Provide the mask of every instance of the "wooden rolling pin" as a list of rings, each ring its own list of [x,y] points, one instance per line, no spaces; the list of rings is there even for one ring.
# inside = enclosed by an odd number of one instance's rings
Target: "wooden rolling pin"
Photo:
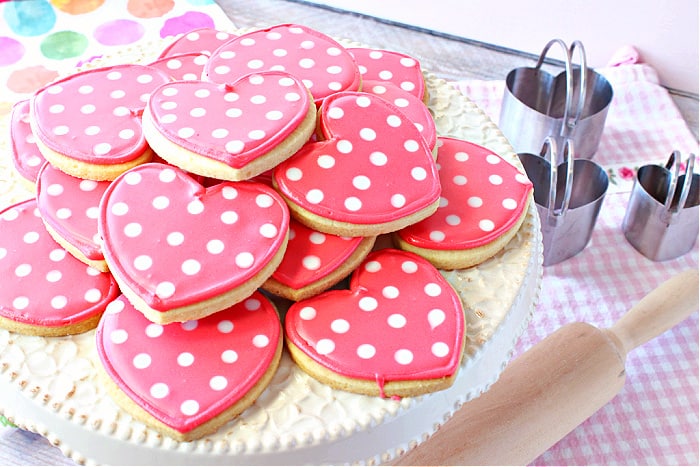
[[[698,271],[688,270],[666,281],[635,305],[610,328],[602,330],[586,323],[567,324],[511,362],[494,385],[479,397],[467,403],[429,439],[395,461],[395,465],[526,465],[543,453],[612,399],[624,385],[626,356],[628,352],[670,329],[698,309]]]

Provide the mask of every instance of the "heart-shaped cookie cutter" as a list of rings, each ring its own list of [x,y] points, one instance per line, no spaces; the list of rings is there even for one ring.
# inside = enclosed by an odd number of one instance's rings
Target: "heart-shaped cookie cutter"
[[[552,39],[547,43],[534,67],[522,67],[511,70],[507,75],[499,122],[499,127],[517,152],[537,153],[546,137],[553,137],[559,147],[564,147],[567,138],[573,140],[578,158],[591,159],[598,149],[607,114],[613,95],[612,87],[605,77],[587,67],[585,49],[580,41],[574,41],[569,48],[562,39]],[[542,69],[545,57],[554,44],[561,46],[565,53],[565,70],[555,77]],[[580,62],[576,70],[572,62],[574,51],[578,52]]]
[[[543,265],[548,266],[558,263],[574,256],[584,249],[589,242],[609,184],[608,176],[604,169],[593,161],[585,159],[573,159],[573,141],[566,139],[562,156],[565,161],[557,166],[557,144],[554,138],[546,137],[539,155],[528,153],[517,153],[528,177],[533,183],[535,203],[540,217],[543,240]]]
[[[700,203],[700,174],[694,173],[695,155],[691,153],[685,166],[685,173],[681,175],[681,155],[679,151],[673,151],[665,166],[652,164],[643,166],[638,169],[623,222],[622,229],[628,242],[646,257],[654,261],[664,261],[678,257],[690,251],[698,237],[698,226]]]

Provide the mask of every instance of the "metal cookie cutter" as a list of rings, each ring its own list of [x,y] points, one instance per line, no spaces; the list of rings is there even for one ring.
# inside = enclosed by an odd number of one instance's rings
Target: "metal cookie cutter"
[[[684,174],[680,176],[681,168],[681,157],[679,151],[673,151],[665,167],[658,165],[646,165],[639,168],[622,225],[622,229],[628,242],[646,257],[654,261],[664,261],[678,257],[690,251],[698,237],[698,213],[700,202],[700,175],[694,173],[695,155],[690,153]]]
[[[605,77],[587,67],[584,47],[580,41],[574,41],[569,49],[561,39],[553,39],[546,44],[534,68],[524,67],[511,70],[506,77],[504,94],[499,121],[499,127],[517,152],[537,153],[546,137],[553,136],[558,147],[564,147],[567,139],[572,139],[575,144],[578,158],[591,159],[597,150],[604,127],[607,114],[613,95],[612,87]],[[565,51],[565,70],[556,77],[541,69],[545,57],[553,44],[559,44]],[[580,62],[577,74],[573,71],[572,56],[576,48],[579,52]]]
[[[518,153],[519,158],[534,187],[534,198],[540,219],[543,238],[544,266],[555,264],[572,257],[584,249],[589,242],[609,184],[607,173],[596,163],[586,159],[573,159],[573,143],[570,139],[565,142],[563,154],[565,162],[557,166],[556,161],[557,146],[554,138],[546,137],[540,155],[525,153]],[[549,161],[545,158],[549,154]]]

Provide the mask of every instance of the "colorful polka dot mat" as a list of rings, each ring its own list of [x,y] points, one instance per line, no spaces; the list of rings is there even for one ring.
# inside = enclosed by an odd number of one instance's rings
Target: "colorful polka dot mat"
[[[15,101],[26,98],[37,89],[63,74],[68,73],[83,63],[138,42],[155,41],[201,27],[228,29],[232,27],[231,21],[213,0],[22,0],[11,1],[0,0],[0,117],[6,115]]]

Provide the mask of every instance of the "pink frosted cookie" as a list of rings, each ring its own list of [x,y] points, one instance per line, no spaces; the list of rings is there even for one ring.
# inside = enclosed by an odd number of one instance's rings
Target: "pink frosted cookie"
[[[169,75],[175,80],[180,81],[200,80],[205,65],[209,57],[207,54],[195,52],[169,56],[159,59],[151,63],[150,66],[157,68]]]
[[[61,336],[81,333],[95,327],[107,304],[117,296],[119,291],[116,283],[110,274],[97,271],[74,258],[55,242],[47,232],[40,217],[35,200],[28,200],[0,210],[0,327],[23,334],[46,336]]]
[[[45,160],[37,146],[36,141],[31,129],[29,121],[29,100],[23,100],[16,103],[12,108],[10,122],[10,139],[13,165],[21,177],[21,180],[26,181],[26,187],[34,191],[38,174]]]
[[[363,80],[375,80],[393,83],[400,88],[412,94],[425,102],[429,101],[420,63],[415,59],[407,55],[393,51],[368,48],[347,48],[348,52],[353,56],[357,63]]]
[[[30,107],[31,125],[38,146],[45,158],[62,171],[78,178],[97,180],[112,180],[128,169],[151,160],[152,152],[146,143],[141,127],[141,114],[150,94],[157,86],[170,81],[170,77],[156,68],[139,65],[119,65],[83,71],[54,82],[36,92],[32,98]]]
[[[289,241],[283,260],[273,274],[263,285],[264,289],[282,297],[296,301],[311,297],[328,289],[350,274],[372,249],[376,237],[344,237],[318,232],[292,220],[290,224]]]
[[[397,230],[427,217],[437,209],[440,191],[437,169],[431,152],[414,123],[394,105],[370,93],[342,92],[326,98],[321,108],[319,126],[324,140],[308,144],[292,157],[275,168],[273,175],[275,185],[288,203],[293,214],[300,222],[318,231],[347,236],[373,236]]]
[[[71,254],[81,261],[94,268],[104,272],[109,271],[102,251],[97,228],[97,221],[99,213],[99,204],[103,194],[111,182],[105,181],[82,180],[62,172],[46,162],[40,171],[37,186],[37,199],[39,212],[48,231],[54,239]]]
[[[123,294],[151,321],[162,324],[200,318],[221,310],[245,299],[269,277],[281,261],[286,248],[289,223],[289,212],[284,202],[276,192],[263,184],[251,182],[225,182],[206,189],[180,169],[150,162],[130,170],[114,181],[105,192],[100,208],[98,230],[103,240],[103,251],[110,270],[120,285]]]
[[[419,129],[429,148],[436,154],[437,131],[433,117],[425,103],[414,95],[409,92],[402,89],[390,82],[386,82],[373,80],[363,80],[363,92],[374,94],[392,103],[407,115],[409,119],[414,122],[415,126]]]
[[[462,269],[478,264],[500,251],[518,231],[526,215],[532,192],[532,182],[516,168],[488,149],[459,139],[440,137],[438,143],[438,161],[442,192],[439,209],[431,216],[394,234],[394,241],[403,249],[419,254],[441,269]]]
[[[224,180],[246,180],[270,169],[297,151],[309,138],[315,127],[316,110],[308,91],[298,79],[284,72],[269,71],[244,76],[231,83],[221,84],[197,81],[174,82],[161,86],[153,92],[143,116],[144,131],[149,144],[158,155],[172,164],[192,173]]]
[[[179,37],[166,47],[163,50],[159,56],[160,59],[182,54],[196,53],[200,53],[211,56],[216,49],[227,42],[232,39],[235,35],[222,31],[211,28],[199,28],[191,31]]]
[[[241,303],[200,320],[162,325],[153,323],[134,310],[128,300],[122,296],[110,303],[98,326],[96,334],[97,352],[107,375],[104,379],[113,398],[132,415],[161,433],[181,441],[190,441],[215,431],[251,405],[267,386],[277,369],[283,348],[280,322],[275,307],[261,293],[256,292]]]
[[[337,389],[384,397],[401,396],[412,396],[448,388],[457,374],[465,342],[465,318],[461,303],[456,293],[435,267],[425,260],[411,253],[389,248],[372,252],[352,275],[349,290],[333,290],[292,305],[285,316],[285,335],[292,357],[301,368],[312,376]]]
[[[356,91],[360,89],[361,79],[356,62],[343,46],[328,36],[305,26],[293,24],[281,24],[262,30],[254,31],[234,38],[216,50],[205,67],[204,78],[216,83],[224,83],[236,80],[243,75],[264,70],[283,70],[300,78],[309,89],[318,106],[325,97],[340,91]]]

